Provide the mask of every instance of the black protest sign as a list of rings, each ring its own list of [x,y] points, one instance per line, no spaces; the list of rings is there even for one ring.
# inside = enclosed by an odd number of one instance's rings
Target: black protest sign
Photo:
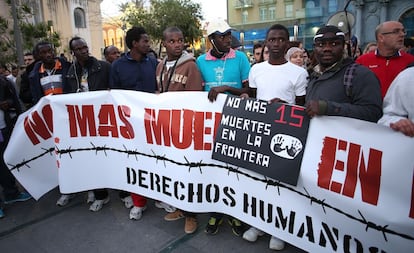
[[[265,101],[253,99],[243,99],[239,97],[232,96],[228,96],[224,105],[221,118],[220,125],[217,131],[213,151],[212,158],[221,161],[251,170],[259,173],[271,178],[294,185],[296,185],[299,174],[302,159],[307,137],[310,119],[307,115],[304,107],[278,103],[269,104]]]

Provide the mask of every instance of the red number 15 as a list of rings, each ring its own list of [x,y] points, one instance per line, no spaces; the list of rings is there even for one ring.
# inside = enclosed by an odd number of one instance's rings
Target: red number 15
[[[303,119],[303,115],[295,114],[298,111],[303,111],[306,109],[302,107],[288,106],[291,108],[290,115],[290,120],[288,123],[285,119],[285,117],[286,105],[283,104],[275,111],[280,114],[280,118],[275,120],[274,122],[276,123],[285,124],[289,124],[290,126],[297,127],[302,127]]]

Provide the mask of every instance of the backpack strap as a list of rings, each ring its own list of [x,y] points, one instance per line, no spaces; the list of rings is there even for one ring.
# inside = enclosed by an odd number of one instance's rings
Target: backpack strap
[[[358,64],[354,62],[347,66],[344,76],[343,85],[344,83],[345,92],[347,97],[351,97],[352,95],[352,81],[355,74],[355,71]]]

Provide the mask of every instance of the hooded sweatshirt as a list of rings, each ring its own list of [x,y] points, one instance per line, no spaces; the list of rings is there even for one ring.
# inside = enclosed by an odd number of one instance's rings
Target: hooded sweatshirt
[[[158,65],[156,70],[156,74],[158,89],[159,93],[170,91],[203,91],[201,75],[199,71],[195,62],[195,59],[192,55],[185,51],[184,50],[179,59],[175,61],[168,61],[167,57],[164,58],[162,62]]]

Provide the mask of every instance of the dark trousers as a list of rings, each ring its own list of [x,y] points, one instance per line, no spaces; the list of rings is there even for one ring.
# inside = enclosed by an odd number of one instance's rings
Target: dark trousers
[[[0,162],[0,185],[1,185],[3,189],[3,193],[6,200],[16,198],[19,194],[20,193],[18,188],[16,184],[16,181],[13,175],[5,163],[3,156],[8,142],[10,137],[10,133],[9,129],[6,128],[1,130],[1,132],[3,136],[3,140],[0,144],[0,157],[1,155]]]
[[[95,197],[96,200],[103,200],[108,197],[109,194],[107,189],[103,188],[105,189],[97,189],[93,190]],[[130,196],[130,193],[125,191],[120,191],[119,193],[119,197],[122,198],[124,198]]]

